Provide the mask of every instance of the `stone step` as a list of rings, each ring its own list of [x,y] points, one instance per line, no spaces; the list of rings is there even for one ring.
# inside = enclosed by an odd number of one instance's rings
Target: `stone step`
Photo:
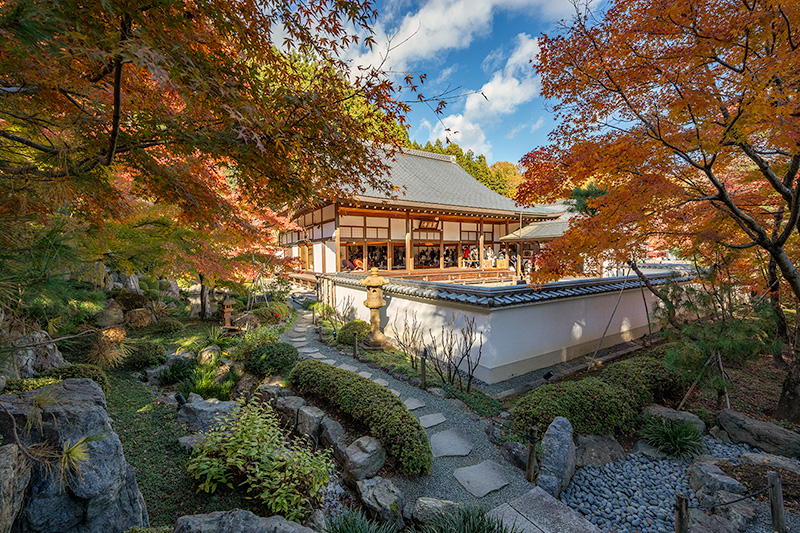
[[[454,475],[459,483],[471,494],[477,498],[481,498],[490,493],[506,486],[509,482],[505,475],[501,466],[493,461],[486,460],[475,465],[456,469]]]
[[[357,367],[347,364],[342,364],[337,367],[340,369],[349,371],[354,372],[357,370]]]
[[[404,401],[404,403],[409,411],[412,411],[420,408],[425,407],[426,403],[416,398],[409,398]]]
[[[307,346],[308,347],[303,347],[299,349],[300,354],[301,353],[309,353],[318,352],[319,350],[318,348]]]
[[[372,381],[377,384],[385,387],[388,386],[388,382],[387,380],[380,378],[376,378],[378,379],[373,379]]]
[[[516,528],[521,533],[601,533],[600,529],[586,520],[573,510],[540,488],[536,487],[519,497],[492,510],[489,514],[502,520],[505,525]]]
[[[434,459],[436,457],[459,456],[465,456],[469,455],[474,445],[466,439],[457,429],[450,429],[435,434],[430,437],[430,444]]]
[[[442,413],[436,413],[432,414],[426,415],[419,417],[420,424],[426,429],[437,425],[442,423],[446,421],[446,419]]]
[[[365,371],[358,372],[358,374],[363,377],[368,379],[371,378],[372,374],[372,373],[366,371]]]
[[[391,393],[398,397],[400,396],[400,392],[394,389],[389,389]]]
[[[331,365],[335,365],[336,361],[332,359],[322,359],[321,362],[324,363]]]

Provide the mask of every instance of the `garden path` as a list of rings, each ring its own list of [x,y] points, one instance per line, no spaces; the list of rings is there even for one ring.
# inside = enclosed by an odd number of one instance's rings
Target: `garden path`
[[[298,309],[299,316],[292,330],[284,334],[282,340],[298,345],[301,359],[313,358],[329,364],[355,372],[387,388],[399,397],[420,421],[428,436],[434,456],[431,476],[410,478],[398,476],[390,479],[402,492],[408,506],[421,496],[477,504],[486,509],[491,509],[514,501],[531,490],[533,485],[525,480],[523,472],[509,463],[501,454],[499,448],[490,442],[484,430],[488,422],[468,409],[458,400],[441,398],[393,377],[385,372],[354,359],[350,350],[340,351],[321,342],[312,323],[312,312]],[[538,528],[529,531],[549,533],[547,529]],[[563,506],[564,512],[575,513]],[[553,506],[547,511],[553,513]]]

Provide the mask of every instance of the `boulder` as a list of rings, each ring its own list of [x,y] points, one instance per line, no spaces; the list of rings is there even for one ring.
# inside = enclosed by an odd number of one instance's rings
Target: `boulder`
[[[390,480],[377,476],[366,480],[356,481],[357,489],[362,502],[373,517],[396,526],[398,530],[402,530],[405,525],[402,514],[404,503],[402,494]]]
[[[64,359],[56,344],[52,343],[50,335],[44,331],[35,331],[16,340],[15,345],[20,346],[4,363],[0,362],[0,373],[9,379],[26,378],[34,377],[38,373],[43,372],[51,368],[64,366],[69,364]]]
[[[197,445],[201,443],[204,439],[204,433],[196,433],[194,434],[188,435],[178,438],[178,441],[182,448],[190,452],[192,452]]]
[[[636,442],[634,446],[631,450],[631,453],[639,453],[644,455],[652,460],[659,460],[664,459],[669,456],[657,448],[649,444],[641,439]]]
[[[615,438],[611,435],[577,435],[575,439],[576,443],[576,467],[582,467],[588,465],[596,465],[600,466],[625,459],[625,451]]]
[[[772,469],[783,469],[800,475],[800,461],[782,456],[764,453],[743,453],[740,458],[742,464],[766,466]]]
[[[722,515],[707,515],[696,509],[690,509],[690,513],[689,528],[692,533],[738,533],[740,530]]]
[[[126,278],[123,283],[123,288],[132,291],[137,292],[141,292],[138,278],[136,274],[132,274]]]
[[[124,312],[117,302],[113,299],[108,299],[105,304],[105,308],[95,315],[95,320],[99,328],[104,328],[124,323]]]
[[[769,453],[791,457],[800,457],[800,434],[790,431],[775,424],[754,419],[731,409],[724,409],[717,414],[721,426],[728,434],[733,442],[744,443]]]
[[[690,487],[694,490],[697,497],[702,505],[706,505],[712,503],[715,494],[720,491],[741,495],[746,493],[746,489],[743,484],[736,480],[725,475],[719,467],[713,464],[705,462],[693,462],[687,470]]]
[[[345,451],[346,458],[343,475],[344,479],[348,484],[353,485],[358,481],[374,476],[384,466],[386,459],[386,452],[378,439],[370,436],[364,436],[354,441]]]
[[[714,438],[720,441],[724,444],[730,444],[731,440],[729,436],[726,431],[722,429],[718,426],[713,426],[709,431],[709,435]]]
[[[159,376],[164,372],[169,370],[170,366],[166,363],[153,368],[146,368],[144,372],[145,377],[145,381],[149,384],[159,386],[160,382]]]
[[[179,407],[178,402],[176,398],[174,393],[170,393],[164,395],[158,399],[158,403],[164,405],[177,409]]]
[[[528,446],[519,442],[512,441],[508,441],[502,444],[501,449],[505,458],[513,465],[523,471],[527,469],[528,455]]]
[[[742,531],[757,520],[759,515],[759,508],[754,500],[750,498],[727,505],[716,507],[713,511],[714,515],[721,515],[734,525],[737,531]],[[712,503],[716,505],[728,502],[732,502],[739,499],[742,495],[723,491],[718,491],[711,498]]]
[[[545,433],[541,443],[542,449],[542,461],[537,481],[537,485],[557,499],[563,490],[567,487],[575,470],[576,449],[573,440],[573,429],[571,423],[565,418],[560,416],[555,418]]]
[[[232,393],[232,399],[244,398],[245,400],[249,400],[253,392],[259,384],[261,380],[258,377],[248,373],[244,373],[242,377],[237,382]]]
[[[6,384],[6,379],[4,376],[0,375],[0,393],[2,393],[5,388]]]
[[[177,520],[173,533],[215,533],[220,532],[243,533],[314,533],[314,531],[294,522],[289,521],[278,515],[267,518],[260,517],[249,511],[238,509],[227,511],[219,511],[206,514],[183,516]]]
[[[644,414],[660,418],[669,421],[681,421],[689,423],[693,426],[702,434],[706,432],[706,424],[697,416],[691,413],[684,411],[679,411],[655,404],[650,404],[644,410]]]
[[[71,447],[88,436],[103,436],[103,438],[85,444],[89,459],[81,468],[82,476],[72,478],[66,488],[61,487],[55,475],[40,466],[33,468],[24,506],[15,523],[13,530],[23,532],[58,532],[72,533],[126,531],[134,526],[145,527],[149,525],[144,499],[139,491],[134,470],[125,460],[121,443],[111,426],[102,390],[94,381],[87,379],[68,379],[30,392],[9,395],[7,405],[18,427],[23,427],[32,407],[34,397],[45,394],[56,400],[42,408],[42,430],[22,435],[23,444],[30,445],[45,441],[61,451],[68,442]],[[11,419],[0,410],[0,435],[5,441],[11,439],[12,427]]]
[[[441,517],[458,513],[463,505],[456,502],[425,497],[420,497],[414,502],[412,514],[414,521],[419,525],[424,526],[429,524]]]
[[[325,446],[332,448],[335,459],[343,466],[346,462],[347,457],[346,454],[346,434],[342,425],[338,422],[332,419],[326,417],[321,421],[320,428],[320,443]]]
[[[136,308],[125,313],[125,319],[128,325],[134,328],[142,328],[151,324],[154,320],[153,312],[148,309],[144,308]]]
[[[315,443],[320,431],[320,424],[325,415],[325,413],[320,409],[316,407],[305,405],[298,410],[298,419],[296,431],[300,435],[311,437]]]
[[[237,409],[237,404],[233,401],[220,401],[214,398],[206,400],[193,400],[190,394],[190,402],[183,405],[178,412],[177,421],[185,422],[190,432],[206,432],[216,426],[221,419]]]
[[[319,533],[326,533],[328,526],[328,522],[324,511],[320,509],[315,509],[311,514],[306,522],[306,526],[311,529]]]
[[[197,355],[196,359],[199,364],[207,364],[215,359],[219,360],[222,356],[222,351],[220,347],[216,345],[209,345],[202,349]]]
[[[305,405],[305,400],[298,396],[288,396],[286,397],[278,398],[275,409],[281,420],[283,426],[289,430],[287,431],[293,431],[297,424],[297,413],[300,408]]]
[[[0,447],[0,531],[5,532],[10,531],[13,523],[22,507],[25,492],[28,486],[31,476],[31,466],[16,444],[8,444]]]
[[[500,445],[501,443],[502,432],[498,427],[491,423],[488,423],[484,430],[487,436],[492,443],[496,445]]]
[[[192,392],[188,395],[187,403],[201,402],[204,401],[203,397],[196,393]]]
[[[254,395],[257,398],[274,406],[278,398],[294,395],[292,391],[280,385],[270,384],[265,384],[258,386]]]
[[[177,282],[173,280],[168,280],[170,285],[169,290],[164,294],[175,299],[180,299],[180,294],[179,287]]]

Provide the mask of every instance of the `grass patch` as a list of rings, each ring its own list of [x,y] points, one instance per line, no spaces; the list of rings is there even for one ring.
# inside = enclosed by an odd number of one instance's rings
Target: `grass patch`
[[[473,386],[470,392],[461,391],[456,387],[448,385],[441,385],[450,397],[457,398],[463,402],[473,411],[481,417],[493,417],[498,415],[502,410],[502,403],[498,400],[486,394],[482,391]]]
[[[150,325],[140,329],[134,330],[128,332],[128,339],[133,340],[140,339],[144,339],[161,343],[168,352],[174,351],[183,346],[200,342],[206,338],[208,334],[208,330],[211,323],[197,320],[180,320],[186,327],[181,331],[165,331],[156,323]]]
[[[214,494],[197,493],[195,483],[185,467],[191,455],[178,444],[177,439],[187,433],[177,421],[175,409],[156,403],[156,398],[151,389],[125,372],[116,372],[109,375],[111,386],[107,399],[109,415],[115,421],[114,428],[122,443],[126,459],[135,469],[139,488],[143,495],[147,506],[152,527],[171,526],[178,517],[189,514],[228,510],[234,508],[251,509],[252,505],[241,494],[228,490],[221,490]]]

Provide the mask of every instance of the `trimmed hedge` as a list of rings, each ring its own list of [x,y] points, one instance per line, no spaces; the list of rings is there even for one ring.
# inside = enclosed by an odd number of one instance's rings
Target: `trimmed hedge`
[[[355,331],[358,336],[358,343],[361,343],[370,331],[370,324],[364,321],[358,320],[353,320],[343,325],[337,333],[337,341],[338,343],[352,346],[354,333]]]
[[[73,364],[65,366],[52,368],[40,374],[40,377],[47,378],[54,378],[60,380],[71,378],[89,378],[96,382],[101,388],[106,395],[110,386],[110,382],[105,372],[100,367],[90,364]]]
[[[287,375],[297,363],[299,359],[299,354],[297,348],[288,343],[277,342],[255,347],[248,355],[244,364],[245,370],[249,373],[261,378],[272,375]]]
[[[139,370],[160,365],[166,361],[166,352],[164,346],[156,341],[144,340],[132,345],[130,353],[125,360],[125,365],[131,369]]]
[[[174,334],[182,332],[185,330],[185,325],[180,321],[174,318],[168,317],[159,321],[151,327],[154,334]]]
[[[678,373],[668,370],[660,359],[645,356],[631,358],[612,364],[601,372],[600,379],[605,382],[628,390],[634,396],[641,409],[652,402],[663,403],[669,403],[674,400],[679,400],[683,392],[684,381]]]
[[[575,381],[568,381],[545,385],[533,390],[521,397],[512,413],[512,422],[517,430],[524,432],[532,425],[536,425],[542,435],[557,415],[566,417],[572,424],[576,433],[590,434],[627,433],[633,427],[640,410],[639,405],[631,401],[631,391],[616,385],[612,385],[593,377],[590,377]]]
[[[253,308],[251,312],[257,317],[262,324],[267,324],[274,325],[289,317],[291,313],[289,307],[283,302],[272,301],[267,304],[260,304]]]
[[[300,361],[289,378],[289,386],[298,393],[311,395],[328,403],[343,413],[366,425],[372,435],[378,438],[391,455],[395,457],[399,471],[406,475],[430,475],[433,459],[427,436],[416,417],[408,411],[403,402],[387,389],[353,372],[337,368],[315,360]]]

